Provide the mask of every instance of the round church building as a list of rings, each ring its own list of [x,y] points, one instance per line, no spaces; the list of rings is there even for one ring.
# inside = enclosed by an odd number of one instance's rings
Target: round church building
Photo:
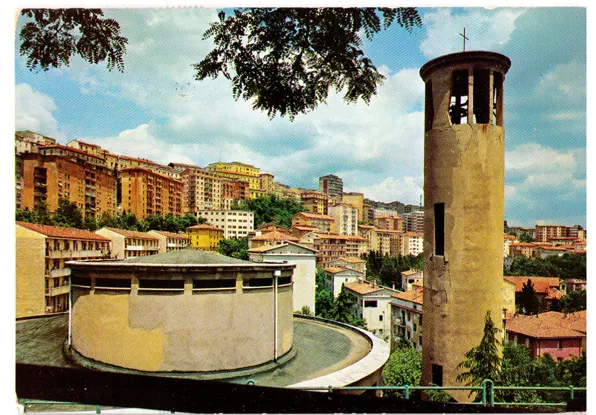
[[[151,256],[96,262],[71,261],[67,264],[71,269],[71,297],[70,342],[73,349],[85,358],[113,366],[151,372],[206,372],[234,370],[256,366],[277,360],[291,350],[293,342],[292,264],[254,263],[224,256],[213,252],[185,249]]]

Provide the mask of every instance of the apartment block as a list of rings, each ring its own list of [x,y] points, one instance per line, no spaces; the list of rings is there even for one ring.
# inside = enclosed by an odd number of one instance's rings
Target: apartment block
[[[206,224],[200,224],[198,225],[192,226],[187,229],[188,238],[192,247],[192,248],[210,251],[214,251],[217,249],[219,242],[223,237],[224,231],[221,229],[212,225]]]
[[[355,207],[358,211],[358,221],[364,221],[364,196],[362,193],[350,192],[344,192],[342,195],[342,201],[351,205]]]
[[[355,300],[352,312],[354,316],[364,319],[366,324],[367,330],[379,337],[387,341],[391,338],[391,309],[392,295],[398,293],[398,291],[390,288],[378,285],[376,283],[363,280],[347,283],[344,287]]]
[[[374,208],[373,211],[374,217],[373,219],[390,216],[391,217],[400,217],[400,215],[398,211],[393,209],[385,208]]]
[[[404,220],[404,230],[408,232],[420,233],[424,233],[424,211],[413,211],[408,213],[403,214],[402,217]]]
[[[548,242],[550,238],[564,237],[568,236],[567,233],[567,227],[562,225],[536,225],[535,242]]]
[[[244,163],[236,162],[216,162],[208,165],[206,169],[218,176],[230,179],[235,179],[247,182],[249,185],[250,198],[254,198],[260,195],[261,191],[259,174],[260,170],[259,168]]]
[[[538,246],[533,243],[509,243],[509,253],[510,257],[515,257],[524,256],[528,258],[533,258],[536,246]]]
[[[22,166],[21,208],[35,210],[45,203],[49,211],[55,211],[60,199],[67,199],[78,207],[84,217],[91,216],[96,217],[106,212],[112,215],[116,213],[117,203],[117,180],[110,170],[106,168],[101,158],[76,149],[58,145],[38,147],[38,153],[25,153],[20,156]]]
[[[337,203],[329,206],[328,213],[334,220],[332,228],[332,232],[342,235],[358,235],[358,210],[352,205],[345,203]]]
[[[184,234],[175,233],[164,231],[151,230],[146,233],[158,239],[158,244],[159,248],[158,253],[163,253],[174,250],[180,250],[188,248],[189,242],[188,235]]]
[[[389,230],[374,228],[371,233],[371,239],[372,243],[370,249],[384,255],[391,256],[396,256],[403,255],[404,250],[403,247],[403,232],[394,230]]]
[[[422,254],[423,250],[424,240],[424,235],[421,233],[405,232],[402,237],[402,255],[411,255],[416,256]]]
[[[319,178],[319,191],[327,195],[328,195],[329,199],[335,201],[341,201],[343,192],[343,180],[339,177],[335,175],[330,174]]]
[[[112,247],[111,256],[116,259],[124,259],[132,257],[138,257],[158,254],[160,247],[158,238],[147,233],[120,229],[108,227],[104,227],[96,231],[95,233],[109,239]]]
[[[339,259],[343,257],[359,257],[364,251],[365,244],[366,240],[359,236],[354,236],[319,233],[315,233],[313,241],[313,248],[318,251],[317,256],[317,266],[323,268],[327,268],[331,262]]]
[[[374,224],[377,228],[387,230],[391,230],[404,231],[404,220],[398,215],[386,215],[382,216],[377,216],[374,220]]]
[[[367,223],[368,224],[373,224],[374,222],[375,213],[375,209],[372,205],[365,203],[363,203],[363,222]]]
[[[142,167],[130,167],[124,168],[121,172],[122,190],[122,210],[134,214],[138,218],[145,218],[151,215],[157,215],[164,216],[170,214],[179,217],[182,213],[182,198],[183,182]]]
[[[16,131],[15,134],[15,154],[18,155],[25,153],[38,152],[38,146],[56,145],[56,140],[31,131]]]
[[[70,270],[65,263],[71,260],[102,259],[109,258],[111,250],[111,244],[110,239],[88,231],[71,228],[65,228],[22,222],[16,222],[16,317],[22,317],[67,311],[68,305]]]
[[[224,231],[224,238],[240,238],[247,237],[250,231],[254,230],[254,213],[249,211],[235,210],[196,210],[197,217],[202,217],[206,219],[208,223],[221,229]]]
[[[260,172],[259,175],[259,185],[261,190],[264,194],[265,195],[270,195],[274,193],[274,175],[270,173],[266,172]]]
[[[301,212],[296,214],[292,218],[292,226],[314,226],[319,232],[324,233],[331,233],[333,226],[334,220],[331,216],[319,214],[315,214],[306,212]]]
[[[263,247],[277,246],[289,243],[298,243],[300,242],[299,238],[287,233],[282,231],[274,230],[275,231],[264,232],[249,239],[249,248],[252,249]]]
[[[365,278],[366,276],[366,261],[358,257],[343,257],[337,260],[329,262],[329,267],[337,267],[356,270],[362,273]]]
[[[233,200],[232,197],[233,189],[225,184],[230,181],[209,172],[191,169],[187,169],[181,175],[183,186],[182,196],[183,212],[196,214],[199,211],[207,209],[230,209]]]
[[[328,197],[325,193],[314,191],[305,191],[301,193],[301,199],[303,206],[308,212],[316,214],[327,215],[328,211],[329,202]]]
[[[421,285],[413,285],[411,289],[407,291],[393,294],[391,305],[391,319],[392,323],[391,336],[391,346],[392,350],[396,348],[400,339],[410,342],[419,352],[422,348],[422,323],[423,317],[422,313],[423,303],[423,294],[424,290]]]

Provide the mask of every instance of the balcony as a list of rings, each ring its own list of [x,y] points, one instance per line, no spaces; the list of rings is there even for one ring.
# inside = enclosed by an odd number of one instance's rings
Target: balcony
[[[57,287],[54,287],[46,288],[46,296],[51,296],[49,297],[67,294],[69,293],[69,286],[68,284]]]
[[[64,268],[60,269],[54,269],[49,271],[48,275],[50,278],[54,278],[61,277],[69,276],[71,272],[70,268]]]
[[[106,255],[108,251],[92,250],[50,250],[47,256],[50,258],[60,258],[69,259],[84,258],[88,257],[91,258],[98,257],[102,257]]]

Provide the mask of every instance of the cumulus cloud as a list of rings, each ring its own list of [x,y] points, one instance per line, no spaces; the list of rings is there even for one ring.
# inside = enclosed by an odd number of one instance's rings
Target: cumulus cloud
[[[585,149],[567,150],[558,150],[535,143],[528,143],[506,152],[505,193],[506,218],[512,223],[533,226],[537,221],[552,217],[554,210],[559,215],[556,223],[566,224],[585,223],[586,186],[585,171]]]
[[[466,9],[461,13],[454,13],[453,9],[437,8],[424,14],[423,19],[427,32],[426,38],[421,42],[420,49],[424,56],[428,58],[433,58],[444,54],[456,52],[462,50],[463,39],[460,34],[466,27],[466,35],[469,39],[466,43],[466,50],[490,50],[497,51],[502,49],[504,44],[508,42],[515,27],[515,20],[525,12],[523,8],[489,10],[477,8]]]
[[[28,130],[37,132],[47,136],[62,140],[65,136],[58,130],[58,123],[53,114],[57,111],[57,107],[51,97],[42,93],[34,91],[30,85],[24,83],[16,85],[15,92],[16,101],[15,126],[15,130]]]
[[[384,202],[401,201],[405,203],[414,203],[418,204],[423,190],[423,176],[413,177],[408,177],[401,178],[389,177],[377,184],[365,187],[356,187],[353,191],[364,193],[365,197],[375,200]]]

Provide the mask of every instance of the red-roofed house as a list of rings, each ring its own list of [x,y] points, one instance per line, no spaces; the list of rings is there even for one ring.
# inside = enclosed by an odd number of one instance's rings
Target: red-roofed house
[[[328,267],[324,269],[326,276],[326,288],[331,291],[334,297],[337,297],[341,291],[342,285],[348,284],[359,280],[360,279],[364,279],[364,275],[362,272],[352,269],[341,267]]]
[[[146,233],[150,235],[156,237],[159,241],[159,249],[158,253],[162,253],[167,252],[173,250],[179,250],[187,248],[189,244],[189,240],[188,235],[184,234],[175,233],[164,231],[160,231],[152,230]]]
[[[530,280],[537,295],[540,299],[544,307],[547,311],[551,309],[553,303],[558,301],[565,295],[560,289],[560,282],[558,278],[554,277],[519,276],[505,276],[504,279],[515,284],[515,293],[521,293],[524,285]]]
[[[526,346],[533,358],[549,354],[556,359],[565,359],[573,356],[580,357],[585,348],[586,332],[586,311],[569,314],[568,315],[553,311],[531,316],[517,315],[507,320],[505,327],[507,341]]]
[[[112,256],[117,259],[125,259],[131,257],[145,256],[157,254],[159,250],[159,240],[155,237],[143,232],[132,231],[108,227],[104,227],[96,231],[95,233],[111,240],[112,242]]]
[[[355,317],[364,319],[366,324],[367,330],[379,337],[387,341],[391,338],[391,305],[392,295],[399,292],[390,288],[378,285],[375,283],[363,280],[359,280],[354,282],[349,283],[344,286],[347,291],[355,300],[352,313]]]
[[[269,246],[280,245],[289,242],[293,242],[298,243],[299,239],[285,232],[275,230],[260,234],[251,238],[249,244],[249,248],[257,248],[263,246]]]
[[[417,285],[413,285],[411,290],[394,294],[392,295],[391,310],[392,321],[391,338],[391,346],[393,350],[396,347],[400,338],[408,341],[415,346],[417,350],[422,350],[422,315],[423,295],[424,289]]]
[[[89,231],[71,228],[64,228],[16,221],[16,317],[20,317],[67,311],[68,307],[68,299],[70,275],[70,268],[66,267],[65,263],[70,260],[78,260],[108,258],[110,254],[110,240],[104,237]]]
[[[329,267],[340,267],[357,270],[362,273],[366,276],[366,261],[358,257],[343,257],[329,263]]]
[[[292,226],[299,225],[304,225],[315,226],[317,230],[323,233],[330,233],[332,229],[334,220],[331,216],[321,214],[317,214],[304,212],[300,212],[292,217]]]

